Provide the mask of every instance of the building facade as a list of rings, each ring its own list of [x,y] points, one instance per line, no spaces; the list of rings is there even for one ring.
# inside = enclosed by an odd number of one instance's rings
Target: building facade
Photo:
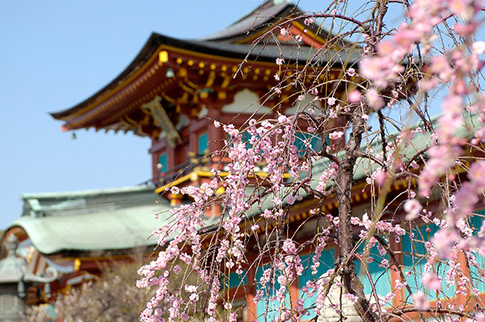
[[[78,105],[51,115],[63,123],[63,130],[91,129],[128,132],[151,139],[152,173],[152,187],[132,188],[127,191],[100,191],[51,196],[40,195],[24,196],[26,209],[22,217],[4,233],[4,242],[9,235],[15,235],[21,245],[17,252],[33,252],[27,261],[33,273],[39,275],[49,266],[64,274],[64,284],[52,284],[60,290],[74,280],[81,282],[90,277],[96,251],[119,251],[117,255],[126,256],[134,246],[152,247],[157,241],[145,240],[167,217],[154,220],[154,213],[163,213],[190,200],[166,188],[171,187],[199,186],[212,178],[211,168],[224,172],[229,159],[218,153],[228,139],[222,128],[214,126],[214,121],[244,129],[249,118],[263,119],[298,113],[300,104],[325,109],[327,102],[308,95],[301,101],[299,87],[285,79],[303,70],[310,55],[317,63],[307,74],[305,81],[347,79],[353,82],[339,82],[327,90],[342,102],[355,87],[344,85],[359,82],[359,76],[349,75],[345,71],[358,63],[361,53],[360,48],[349,42],[331,42],[333,35],[317,24],[299,19],[301,12],[294,4],[268,2],[222,31],[200,39],[184,40],[153,33],[129,66],[110,83]],[[266,269],[272,265],[271,256],[263,256],[259,265],[251,265],[261,254],[250,250],[246,255],[249,263],[242,268],[243,274],[231,273],[223,283],[242,321],[267,320],[276,316],[278,306],[297,307],[297,299],[304,298],[304,306],[312,307],[317,300],[318,293],[307,297],[307,286],[333,268],[338,251],[330,241],[321,254],[315,275],[310,269],[314,247],[309,243],[300,253],[300,259],[307,271],[289,286],[286,303],[276,303],[266,289],[258,302],[253,301],[261,288],[257,282],[261,280]],[[400,276],[398,271],[381,266],[382,260],[392,260],[375,247],[370,250],[370,260],[365,271],[360,263],[355,263],[363,275],[367,270],[372,278],[363,278],[364,293],[371,295],[373,287],[382,298],[391,293],[397,294],[384,304],[390,307],[401,307],[410,294],[398,285],[405,281],[413,291],[422,289],[422,281]],[[302,246],[316,235],[316,227],[325,229],[320,217],[314,215],[312,209],[318,208],[332,218],[337,214],[337,200],[335,195],[321,201],[303,195],[300,200],[291,207],[288,214],[288,230]],[[421,222],[401,236],[402,244],[390,237],[388,246],[398,254],[398,265],[425,273],[425,264],[409,254],[424,255],[426,242],[437,228],[433,223]],[[376,188],[365,180],[372,165],[361,162],[355,172],[351,199],[356,219],[371,211],[371,200],[376,194]],[[408,180],[397,180],[387,189],[388,198],[392,200],[383,219],[397,223],[402,216],[400,193],[408,188]],[[116,211],[128,212],[124,228],[130,240],[102,239],[102,235],[113,235],[105,229],[116,226],[120,216]],[[458,259],[463,267],[470,267],[466,273],[482,292],[480,278],[483,273],[483,258],[477,255],[479,264],[469,266],[464,258]],[[318,150],[324,139],[337,150],[345,138],[315,137],[310,143]],[[408,151],[410,155],[430,144],[430,137],[417,136]],[[106,198],[117,195],[116,209],[105,210],[111,202],[101,202],[92,207],[87,204],[97,198]],[[446,304],[455,298],[452,284],[444,296],[429,294],[432,299]],[[216,221],[221,214],[221,208],[215,205],[206,211],[206,222]],[[340,317],[333,310],[322,312],[320,320],[337,321]],[[276,223],[267,222],[256,230],[262,238]],[[317,162],[313,170],[315,176],[328,168],[329,162]],[[79,222],[76,211],[92,224],[88,227],[73,224]],[[303,123],[297,136],[307,139],[310,132]],[[75,238],[63,236],[61,232],[71,231],[76,226]],[[340,118],[327,126],[335,129],[343,125]],[[251,229],[251,220],[241,223],[242,231]],[[436,270],[446,275],[446,266],[437,264]],[[302,320],[310,320],[317,315],[311,310]],[[135,200],[142,189],[144,195],[142,203]],[[150,203],[158,197],[153,192],[160,194],[160,205]],[[264,176],[265,164],[261,161],[260,172]],[[48,236],[48,229],[56,229],[56,233]],[[353,234],[358,235],[360,230],[357,225]],[[440,211],[436,206],[430,205],[431,210]],[[256,211],[251,218],[259,217]],[[478,216],[472,220],[482,221]]]

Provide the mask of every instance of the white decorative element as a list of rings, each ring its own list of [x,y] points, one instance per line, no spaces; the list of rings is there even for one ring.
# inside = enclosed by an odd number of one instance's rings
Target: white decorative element
[[[337,306],[340,310],[340,298],[342,298],[342,302],[341,309],[346,322],[357,322],[362,321],[362,319],[357,312],[353,303],[353,302],[344,296],[346,292],[344,287],[338,287],[337,284],[340,285],[340,278],[336,277],[325,300],[321,313],[317,321],[320,322],[330,322],[341,321],[340,315],[333,307]],[[325,289],[323,288],[319,291],[323,292]]]
[[[287,108],[284,113],[287,115],[293,115],[300,111],[305,110],[314,105],[321,107],[321,103],[319,100],[315,100],[315,96],[311,94],[307,94],[302,101],[296,100],[294,104],[291,108]],[[322,114],[319,108],[314,108],[314,111],[315,109],[317,115],[321,115]]]
[[[221,111],[228,113],[259,114],[263,114],[269,112],[271,109],[265,106],[261,106],[259,98],[257,94],[247,89],[245,89],[235,94],[233,102],[223,107]]]
[[[200,111],[197,116],[199,120],[200,119],[205,118],[208,114],[208,110],[206,106],[207,105],[203,105]]]

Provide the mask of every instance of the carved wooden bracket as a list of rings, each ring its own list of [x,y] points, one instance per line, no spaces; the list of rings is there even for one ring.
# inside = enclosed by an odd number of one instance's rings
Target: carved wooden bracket
[[[142,105],[142,108],[150,112],[153,117],[155,121],[156,125],[160,126],[166,134],[167,141],[172,148],[176,147],[178,145],[183,143],[182,139],[175,126],[168,116],[165,110],[161,104],[161,96],[156,96],[153,100],[147,103]]]

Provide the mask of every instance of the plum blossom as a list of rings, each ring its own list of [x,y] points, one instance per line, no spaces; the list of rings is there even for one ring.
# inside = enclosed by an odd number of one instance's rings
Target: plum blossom
[[[195,293],[197,291],[197,287],[194,285],[185,285],[185,290],[190,293]]]
[[[431,290],[436,290],[440,288],[441,286],[441,278],[440,278],[433,272],[428,272],[423,274],[422,279],[423,285],[427,288]]]
[[[414,303],[415,308],[420,311],[424,311],[428,309],[429,309],[429,302],[426,296],[422,291],[418,290],[417,292],[411,295],[411,297]]]
[[[369,105],[375,109],[377,110],[381,109],[384,105],[384,101],[383,99],[375,88],[370,88],[372,89],[367,90],[366,94],[366,98]]]
[[[422,209],[422,207],[418,200],[414,199],[409,199],[411,200],[407,200],[404,204],[404,209],[407,214],[406,218],[407,220],[411,220],[416,219],[419,215],[419,213]]]
[[[474,43],[473,42],[472,48],[474,53],[479,55],[485,53],[485,41],[478,41]]]
[[[348,70],[347,68],[346,74],[351,77],[355,76],[355,69],[353,68],[349,68]]]
[[[288,117],[284,115],[280,115],[278,118],[278,122],[281,123],[287,123],[289,121]]]
[[[310,24],[314,23],[315,19],[312,17],[307,17],[309,18],[305,18],[304,23],[307,26],[312,25]]]
[[[327,105],[333,108],[319,110],[329,122],[337,121],[338,127],[327,127],[327,123],[318,123],[321,116],[308,105],[302,108],[307,119],[291,116],[279,115],[277,120],[250,120],[246,129],[214,121],[214,126],[223,128],[230,138],[226,140],[226,156],[233,161],[220,170],[212,170],[216,180],[200,187],[189,186],[170,192],[184,195],[194,201],[193,205],[184,204],[170,211],[174,223],[155,231],[162,249],[154,260],[139,271],[143,277],[137,284],[144,287],[157,286],[156,294],[142,314],[142,320],[159,320],[164,313],[156,308],[159,303],[170,302],[170,321],[190,318],[181,310],[191,303],[181,297],[170,287],[168,279],[180,273],[181,267],[172,265],[181,259],[198,277],[197,285],[208,285],[205,309],[211,321],[219,318],[217,308],[222,302],[231,311],[233,306],[221,299],[221,277],[206,268],[200,234],[205,228],[205,209],[215,201],[225,207],[220,233],[217,237],[215,259],[221,269],[230,268],[232,272],[241,273],[243,266],[247,264],[246,245],[249,235],[254,235],[259,228],[259,220],[277,225],[287,219],[288,208],[296,202],[297,187],[316,190],[314,196],[322,201],[334,189],[340,162],[331,159],[317,176],[310,171],[317,160],[324,159],[323,154],[299,155],[295,143],[295,126],[319,135],[328,133],[331,140],[344,139],[347,128],[339,123],[341,116],[356,115],[367,120],[370,106],[375,110],[383,109],[388,95],[390,105],[405,97],[410,84],[401,84],[403,71],[412,72],[403,62],[417,62],[413,59],[417,42],[425,55],[432,54],[430,43],[435,42],[433,28],[452,12],[462,19],[454,27],[465,36],[463,48],[473,49],[452,48],[433,58],[421,71],[416,90],[427,91],[443,83],[449,90],[443,100],[443,114],[437,121],[438,125],[433,131],[423,127],[419,134],[434,131],[431,147],[410,164],[406,164],[409,137],[403,134],[390,140],[381,154],[370,152],[381,164],[369,179],[382,187],[389,176],[400,175],[411,168],[418,177],[419,193],[428,197],[440,180],[450,180],[455,193],[447,200],[443,215],[438,218],[423,210],[410,184],[401,196],[411,198],[404,203],[407,221],[419,218],[426,224],[433,222],[440,228],[433,236],[429,227],[430,241],[423,241],[427,254],[420,260],[426,262],[425,273],[420,277],[425,288],[436,291],[442,286],[441,278],[432,270],[440,258],[449,268],[444,278],[455,285],[459,295],[470,290],[470,278],[463,275],[457,253],[464,251],[472,267],[480,266],[472,254],[485,254],[484,229],[476,236],[468,225],[467,217],[473,213],[485,192],[485,161],[476,161],[470,165],[457,162],[457,158],[469,151],[467,144],[480,144],[485,137],[485,130],[475,130],[475,141],[456,135],[467,128],[465,109],[479,116],[479,123],[485,124],[485,98],[475,95],[476,89],[466,84],[463,78],[473,76],[481,69],[480,55],[485,53],[484,41],[472,42],[470,35],[479,25],[474,16],[480,5],[478,1],[466,0],[450,0],[438,1],[416,0],[409,10],[407,20],[382,40],[375,41],[370,37],[364,40],[368,45],[358,71],[367,80],[347,94],[348,105],[340,107],[334,97],[327,97]],[[275,241],[280,244],[279,251],[269,254],[274,260],[270,269],[265,270],[259,284],[264,288],[275,285],[271,301],[285,301],[288,286],[306,271],[298,252],[309,245],[296,242],[287,236]],[[349,219],[361,238],[368,238],[370,247],[376,246],[381,256],[386,256],[386,249],[371,234],[382,235],[387,242],[393,237],[397,243],[409,233],[413,239],[421,238],[413,233],[413,222],[405,222],[402,226],[389,217],[375,219],[375,213]],[[343,219],[333,213],[324,213],[320,203],[312,215],[321,217],[328,227],[318,233],[310,246],[315,252],[309,261],[312,276],[318,277],[322,254],[327,244],[341,242],[330,236],[337,234]],[[307,93],[326,95],[324,83],[292,78],[285,73],[284,80],[302,94],[297,98],[302,101]],[[302,290],[309,297],[317,293],[316,308],[318,315],[326,300],[319,288],[329,282],[329,275],[325,275],[320,282],[308,281]],[[278,307],[278,319],[303,319],[304,301],[297,299],[294,311]],[[417,310],[426,310],[430,307],[427,296],[420,290],[410,296]],[[255,179],[256,163],[264,161],[267,177]],[[192,302],[199,299],[196,285],[184,285]],[[261,211],[261,217],[246,226],[248,215],[254,208]],[[245,189],[259,179],[263,182],[264,200],[257,189]],[[455,166],[469,170],[469,175],[450,173]],[[393,269],[387,259],[381,259],[378,265],[386,269]],[[261,300],[268,290],[257,289],[255,301]],[[324,99],[316,97],[311,104],[317,106],[325,105]],[[404,288],[406,283],[404,278],[395,282],[396,289]],[[233,312],[226,312],[224,319],[235,320],[237,315]],[[357,73],[353,67],[343,72],[352,78]],[[394,294],[388,294],[385,298],[377,299],[379,304],[390,300]],[[259,207],[266,201],[273,202],[271,209]],[[305,185],[305,178],[317,183],[317,187]],[[251,134],[250,144],[242,140],[245,133]],[[289,35],[288,29],[280,28],[281,36]],[[270,94],[281,93],[282,89],[278,85]],[[275,62],[279,67],[286,62],[279,57]],[[359,301],[350,294],[344,294],[350,301]],[[308,17],[303,24],[308,25],[315,21]],[[333,153],[333,147],[327,146],[327,153]],[[214,193],[222,186],[225,193]],[[353,81],[345,76],[344,82]],[[364,98],[367,104],[360,104]],[[406,277],[415,273],[409,271]],[[274,78],[280,80],[279,73]],[[418,172],[423,163],[424,169]]]
[[[348,97],[348,101],[351,103],[356,103],[360,102],[362,95],[360,91],[356,90],[352,90],[349,94]]]
[[[335,131],[329,134],[329,138],[333,140],[337,140],[343,137],[344,135],[345,134],[341,131]]]

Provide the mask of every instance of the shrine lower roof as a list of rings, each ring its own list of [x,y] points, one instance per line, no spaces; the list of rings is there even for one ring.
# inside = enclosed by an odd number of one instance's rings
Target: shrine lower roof
[[[155,245],[157,241],[156,237],[149,238],[155,229],[167,222],[170,218],[169,211],[172,207],[169,202],[163,199],[156,203],[157,198],[152,186],[137,186],[109,189],[54,193],[25,194],[21,196],[24,201],[24,210],[23,215],[12,223],[4,233],[13,232],[17,235],[29,238],[37,250],[44,254],[52,254],[64,251],[118,250]]]
[[[169,207],[158,206],[140,206],[108,211],[103,211],[82,215],[47,217],[36,218],[32,217],[22,217],[12,223],[10,228],[19,227],[23,229],[31,240],[33,245],[43,254],[52,254],[64,251],[83,251],[104,250],[127,249],[155,245],[157,241],[156,237],[149,238],[153,231],[166,219]],[[156,220],[154,215],[160,212],[164,213]]]

